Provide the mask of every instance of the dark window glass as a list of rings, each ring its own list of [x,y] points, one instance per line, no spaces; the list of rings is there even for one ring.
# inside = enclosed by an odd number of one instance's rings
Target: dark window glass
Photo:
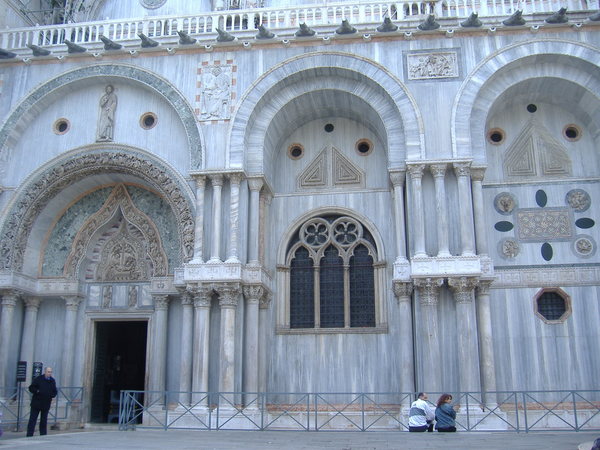
[[[368,253],[368,249],[363,245],[359,245],[354,251],[354,255],[350,260],[350,321],[351,327],[375,327],[374,283],[374,278],[373,259]]]
[[[566,311],[566,304],[564,299],[560,295],[555,292],[545,292],[539,297],[537,302],[538,308],[538,312],[547,320],[559,320],[563,316]]]
[[[294,257],[291,262],[290,279],[290,328],[314,328],[314,295],[313,288],[314,284],[313,263],[308,254],[308,250],[301,246],[296,252]]]
[[[320,265],[320,319],[322,328],[344,327],[344,275],[343,262],[341,257],[339,257],[338,251],[334,246],[330,246],[326,249]]]

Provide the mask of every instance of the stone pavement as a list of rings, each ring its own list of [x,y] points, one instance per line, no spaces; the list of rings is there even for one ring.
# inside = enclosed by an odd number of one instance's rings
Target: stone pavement
[[[64,432],[51,431],[49,435],[25,438],[23,433],[7,432],[0,440],[0,449],[49,449],[56,450],[80,448],[87,449],[165,449],[169,448],[186,449],[222,449],[267,450],[274,449],[342,449],[349,450],[394,449],[503,449],[507,450],[520,449],[543,450],[548,449],[573,450],[589,450],[594,439],[600,437],[600,432],[536,432],[526,433],[504,432],[461,432],[453,434],[430,433],[384,432],[288,431],[202,431],[180,430],[158,431],[154,430],[118,431],[112,427],[101,431],[90,431],[84,430]]]

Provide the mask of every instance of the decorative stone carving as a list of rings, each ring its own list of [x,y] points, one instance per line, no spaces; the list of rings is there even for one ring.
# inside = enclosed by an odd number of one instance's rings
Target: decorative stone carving
[[[220,285],[215,288],[219,296],[219,306],[222,308],[236,308],[239,300],[239,296],[241,292],[239,284],[233,283],[235,284],[224,284]]]
[[[271,292],[265,292],[265,293],[260,299],[259,308],[262,309],[268,309],[272,301],[273,296]]]
[[[600,267],[595,267],[579,266],[575,267],[571,266],[545,268],[543,267],[537,267],[530,269],[507,269],[495,270],[496,277],[493,287],[498,289],[505,288],[511,288],[526,287],[533,288],[563,286],[597,286],[600,282]]]
[[[232,81],[232,65],[215,65],[213,66],[205,66],[201,67],[200,84],[201,91],[200,98],[200,120],[224,120],[230,118],[231,87]]]
[[[414,286],[419,290],[420,298],[420,304],[426,306],[434,306],[438,304],[439,291],[444,282],[444,278],[417,278],[413,279]]]
[[[128,286],[128,304],[129,308],[134,308],[137,306],[138,298],[138,287],[133,285],[132,286]]]
[[[409,173],[412,179],[418,178],[422,178],[425,167],[425,164],[410,164],[406,166]]]
[[[162,6],[166,3],[166,0],[140,0],[140,4],[145,8],[150,9],[156,9]]]
[[[265,288],[261,285],[244,285],[243,288],[243,293],[245,298],[248,303],[259,303],[261,299],[266,293]]]
[[[332,153],[333,175],[332,179],[334,186],[341,185],[355,185],[364,186],[364,175],[363,171],[354,165],[350,160],[343,156],[341,152],[335,148],[332,148]]]
[[[102,307],[105,308],[110,308],[112,301],[113,289],[111,285],[107,285],[103,287]]]
[[[566,204],[572,208],[577,212],[584,212],[590,207],[591,203],[591,199],[589,194],[585,191],[581,189],[573,189],[568,192],[565,199]]]
[[[328,183],[327,156],[327,149],[325,147],[302,173],[298,176],[298,186],[302,188],[326,187]]]
[[[594,255],[596,251],[597,246],[595,240],[591,236],[587,235],[577,235],[572,244],[572,249],[576,256],[583,258],[588,258]]]
[[[175,181],[175,176],[154,162],[149,161],[147,157],[131,152],[127,153],[120,151],[88,151],[80,157],[70,157],[63,162],[48,169],[27,186],[26,190],[17,199],[4,226],[0,239],[0,268],[11,268],[17,271],[21,270],[26,241],[36,217],[49,201],[62,190],[79,180],[94,175],[109,172],[130,174],[142,178],[164,194],[174,213],[180,226],[179,232],[182,243],[182,252],[185,262],[192,258],[193,253],[194,231],[194,221],[188,201]]]
[[[510,238],[506,238],[501,240],[499,244],[499,252],[505,259],[514,258],[519,254],[520,248],[518,242],[514,239]]]
[[[0,292],[2,299],[1,303],[2,307],[2,311],[4,314],[4,308],[14,308],[19,298],[22,295],[20,291],[14,290],[6,290]]]
[[[187,289],[193,298],[193,303],[195,308],[206,308],[210,307],[212,298],[213,291],[213,287],[209,285],[200,283],[196,283],[194,284],[188,284]]]
[[[153,294],[152,297],[154,304],[155,310],[166,310],[168,307],[170,299],[168,295],[157,294]]]
[[[98,123],[97,142],[108,142],[113,140],[115,119],[115,113],[118,101],[117,97],[114,91],[114,87],[108,84],[105,88],[105,94],[101,97],[99,105],[100,107],[100,113]]]
[[[530,209],[518,209],[516,213],[517,236],[520,241],[537,242],[545,242],[549,240],[569,240],[573,237],[572,220],[570,211],[564,208],[532,208]]]
[[[299,26],[299,30],[296,31],[295,34],[296,37],[310,37],[315,36],[316,32],[310,28],[308,26],[306,23],[301,23]]]
[[[393,186],[399,186],[397,185],[403,186],[405,181],[406,175],[406,170],[391,170],[389,171],[390,181],[391,181]]]
[[[446,52],[414,53],[407,54],[407,72],[409,80],[433,79],[446,78],[454,78],[459,76],[458,57],[456,51],[448,51]]]
[[[24,299],[24,303],[27,310],[35,312],[37,312],[39,309],[40,304],[42,299],[39,297],[30,296],[26,296]]]
[[[413,290],[413,285],[411,282],[395,281],[393,283],[393,291],[396,298],[398,302],[411,302],[411,297]]]
[[[517,206],[516,198],[511,194],[507,192],[502,192],[497,195],[494,199],[494,209],[501,214],[506,215],[510,215]]]
[[[459,177],[469,177],[470,175],[470,163],[468,162],[454,162],[453,165],[454,171],[456,176]]]
[[[83,298],[78,296],[64,296],[63,298],[65,301],[66,309],[69,310],[73,311],[77,311],[81,302],[82,302]]]
[[[448,284],[454,293],[456,303],[468,303],[472,302],[473,298],[473,292],[475,288],[478,284],[478,278],[470,277],[461,277],[457,278],[448,278]]]

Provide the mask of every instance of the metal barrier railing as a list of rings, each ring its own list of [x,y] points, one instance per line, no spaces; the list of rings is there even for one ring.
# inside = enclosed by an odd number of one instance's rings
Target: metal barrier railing
[[[2,414],[2,422],[4,426],[8,425],[15,426],[19,428],[28,421],[30,409],[31,394],[26,387],[5,389],[0,390],[0,411]],[[65,420],[70,417],[73,410],[73,405],[81,405],[83,391],[83,387],[60,387],[57,396],[52,402],[48,417],[48,423],[55,424],[61,420]]]
[[[416,393],[289,393],[138,391],[121,391],[119,418],[119,430],[126,430],[139,428],[223,430],[285,430],[408,431],[408,410]],[[456,422],[457,431],[565,431],[600,430],[600,390],[559,391],[509,391],[453,393],[458,412]],[[434,400],[439,393],[430,393],[430,399]]]

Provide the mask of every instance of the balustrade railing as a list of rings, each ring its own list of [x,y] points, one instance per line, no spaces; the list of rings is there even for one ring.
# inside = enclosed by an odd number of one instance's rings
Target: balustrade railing
[[[408,413],[410,404],[416,397],[415,393],[271,393],[225,392],[121,391],[119,425],[120,430],[141,428],[172,429],[283,430],[408,431]],[[456,425],[458,431],[512,431],[519,432],[600,430],[600,390],[572,391],[511,391],[454,393],[454,404],[458,406]],[[430,393],[430,400],[436,399],[439,394]]]
[[[453,18],[467,17],[471,12],[477,12],[481,18],[506,16],[522,9],[523,14],[550,13],[557,11],[561,7],[566,7],[570,11],[586,11],[598,9],[600,0],[435,0],[431,1],[415,0],[389,1],[351,3],[345,2],[277,8],[259,8],[244,10],[217,11],[192,15],[151,17],[136,19],[124,19],[7,29],[0,32],[0,48],[12,50],[25,49],[28,43],[45,47],[61,44],[67,39],[77,44],[101,44],[101,35],[115,42],[138,40],[138,34],[142,33],[151,38],[177,37],[177,31],[182,31],[192,36],[199,37],[217,33],[217,28],[233,33],[247,31],[253,33],[259,24],[283,36],[292,36],[301,23],[317,28],[338,26],[344,18],[356,27],[374,29],[373,25],[380,24],[387,16],[396,22],[421,19],[427,14],[434,14],[438,17]]]

